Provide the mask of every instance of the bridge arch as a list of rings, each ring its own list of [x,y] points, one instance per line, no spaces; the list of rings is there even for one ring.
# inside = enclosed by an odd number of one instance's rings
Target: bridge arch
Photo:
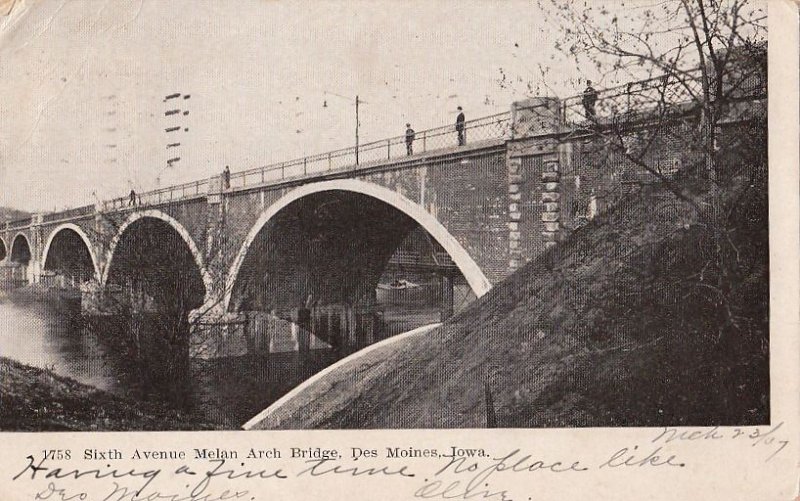
[[[148,219],[154,219],[159,220],[167,224],[177,232],[188,247],[201,276],[205,289],[206,300],[210,296],[213,289],[213,280],[205,265],[202,254],[186,228],[178,221],[174,218],[163,212],[155,209],[151,209],[132,213],[120,227],[110,242],[109,248],[105,255],[104,264],[101,279],[101,286],[106,287],[111,269],[115,253],[121,240],[130,226],[141,220]]]
[[[29,239],[25,234],[20,232],[16,234],[12,241],[11,248],[9,255],[9,261],[25,264],[28,264],[32,257],[32,248]]]
[[[491,289],[491,284],[475,261],[463,247],[436,218],[415,202],[392,190],[369,182],[352,179],[341,179],[307,184],[295,189],[275,202],[262,213],[247,235],[230,268],[227,277],[223,303],[224,311],[228,311],[234,287],[238,278],[240,270],[251,246],[261,231],[275,216],[292,203],[317,193],[335,191],[355,193],[373,198],[396,209],[412,219],[433,237],[451,257],[475,295],[479,298]]]
[[[72,231],[78,235],[85,245],[92,263],[94,276],[99,284],[101,277],[101,270],[95,253],[93,244],[83,229],[72,223],[64,223],[55,228],[49,235],[45,244],[41,257],[42,269],[47,266],[47,259],[54,240],[59,233],[66,231]]]
[[[0,237],[0,261],[4,260],[8,254],[8,248],[6,244],[6,243],[2,237]]]

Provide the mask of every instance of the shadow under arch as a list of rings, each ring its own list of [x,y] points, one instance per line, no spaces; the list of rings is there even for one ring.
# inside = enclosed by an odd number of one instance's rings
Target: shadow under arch
[[[49,252],[53,241],[60,232],[66,230],[71,230],[77,234],[85,244],[92,262],[95,278],[99,284],[102,277],[100,267],[91,241],[86,234],[85,231],[78,226],[72,223],[64,223],[55,228],[49,235],[42,252],[41,260],[42,268],[43,270],[46,265]]]
[[[2,237],[0,237],[0,261],[3,261],[8,255],[8,247],[6,243]]]
[[[29,263],[33,256],[32,254],[32,250],[29,239],[24,233],[18,232],[12,240],[11,248],[9,254],[9,260],[15,262],[20,262]],[[23,258],[23,261],[18,259]],[[24,241],[24,248],[22,246]]]
[[[393,190],[365,181],[350,179],[341,179],[307,184],[293,190],[276,201],[261,214],[247,235],[230,268],[226,279],[223,304],[223,311],[228,311],[233,291],[241,268],[251,246],[263,228],[283,209],[292,203],[312,194],[329,191],[344,191],[369,196],[398,210],[412,219],[433,237],[451,257],[453,261],[463,275],[476,297],[481,297],[491,289],[492,285],[477,264],[463,247],[436,218],[419,205]]]
[[[133,224],[140,220],[149,218],[161,220],[173,228],[180,236],[188,247],[201,275],[205,290],[205,301],[211,296],[213,288],[213,280],[205,265],[203,257],[197,246],[186,228],[178,221],[174,218],[161,211],[152,209],[132,213],[120,227],[110,242],[109,248],[105,256],[104,265],[101,278],[101,287],[105,288],[109,277],[115,252],[126,230]]]

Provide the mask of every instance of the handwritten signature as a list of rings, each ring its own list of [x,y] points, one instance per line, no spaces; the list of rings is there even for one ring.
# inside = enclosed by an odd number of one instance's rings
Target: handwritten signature
[[[479,498],[484,499],[493,498],[502,501],[511,501],[508,491],[504,489],[492,488],[488,480],[496,473],[508,472],[517,474],[522,473],[544,472],[562,474],[588,471],[589,467],[581,465],[580,461],[567,462],[557,461],[546,461],[539,459],[534,459],[531,455],[522,453],[520,449],[516,449],[510,453],[493,458],[488,464],[462,457],[452,458],[441,468],[435,472],[431,479],[425,479],[425,484],[414,493],[415,497],[426,499],[436,498],[449,499],[470,499]]]
[[[244,498],[249,495],[249,491],[243,490],[224,490],[220,494],[206,493],[199,496],[173,493],[165,493],[158,491],[143,493],[121,485],[117,482],[113,482],[113,489],[111,493],[101,498],[101,501],[225,501]],[[53,482],[49,482],[47,488],[37,493],[33,499],[37,500],[70,501],[86,501],[88,495],[84,492],[73,494],[58,486]]]

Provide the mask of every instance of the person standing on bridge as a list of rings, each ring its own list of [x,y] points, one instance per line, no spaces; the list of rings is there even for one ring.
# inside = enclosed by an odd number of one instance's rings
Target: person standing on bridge
[[[585,111],[585,115],[587,119],[591,121],[595,121],[596,117],[595,105],[598,99],[598,95],[596,90],[592,86],[592,81],[587,79],[587,86],[583,93],[582,102]]]
[[[226,166],[223,172],[223,180],[225,190],[230,188],[230,171],[229,166],[226,165]]]
[[[410,156],[413,154],[413,143],[415,136],[415,131],[411,127],[409,122],[406,125],[407,128],[405,133],[405,137],[407,149],[407,155]]]
[[[460,105],[457,109],[459,113],[456,119],[456,128],[458,136],[458,145],[463,147],[466,143],[465,132],[465,116]]]
[[[129,196],[128,206],[131,206],[136,205],[136,200],[137,196],[135,190],[131,189]]]

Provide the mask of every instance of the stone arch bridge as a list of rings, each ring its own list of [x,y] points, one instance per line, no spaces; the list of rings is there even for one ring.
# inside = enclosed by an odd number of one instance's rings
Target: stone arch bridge
[[[460,288],[478,298],[520,266],[553,245],[602,207],[602,199],[630,179],[641,181],[641,175],[621,161],[614,169],[597,169],[597,155],[586,154],[594,135],[579,107],[551,98],[539,98],[513,104],[511,112],[467,122],[466,144],[460,145],[452,126],[419,132],[410,156],[402,136],[353,148],[194,182],[57,213],[38,214],[0,226],[0,259],[16,268],[19,278],[34,283],[83,284],[84,296],[103,295],[114,289],[131,304],[162,304],[191,314],[197,325],[221,326],[194,350],[197,356],[211,357],[240,354],[259,348],[247,336],[233,335],[241,312],[265,312],[311,331],[324,342],[364,345],[376,340],[357,309],[375,302],[376,289],[391,269],[424,270],[440,277],[443,317],[452,314],[454,290]],[[648,160],[669,170],[686,162],[686,151],[667,136],[656,142]],[[347,304],[334,318],[303,317],[308,308],[322,310]],[[646,116],[638,114],[638,125],[646,128]],[[763,96],[750,100],[763,108]],[[596,112],[602,116],[603,96]]]

